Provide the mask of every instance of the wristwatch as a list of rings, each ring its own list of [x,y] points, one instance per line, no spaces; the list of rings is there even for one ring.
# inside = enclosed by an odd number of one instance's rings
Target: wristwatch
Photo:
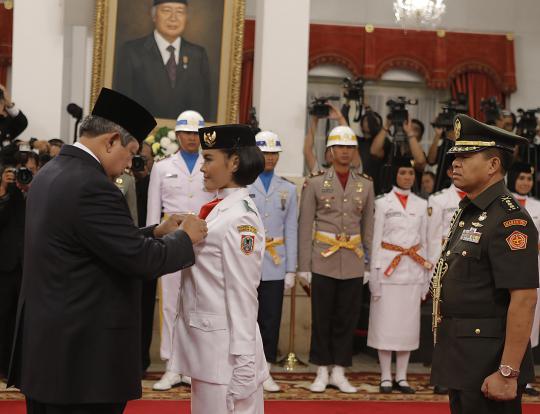
[[[519,370],[514,370],[511,366],[507,365],[500,365],[498,369],[499,372],[503,377],[508,378],[515,378],[519,376],[520,372]]]

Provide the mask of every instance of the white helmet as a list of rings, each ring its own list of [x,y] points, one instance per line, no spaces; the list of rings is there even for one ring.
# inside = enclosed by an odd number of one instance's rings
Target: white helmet
[[[282,148],[281,143],[277,135],[270,131],[262,131],[256,134],[256,144],[260,149],[263,152],[275,153],[282,152]]]
[[[198,132],[199,128],[205,127],[205,123],[203,117],[197,111],[188,110],[181,113],[178,117],[176,123],[175,131]]]
[[[358,144],[356,135],[354,131],[350,127],[346,126],[338,126],[332,129],[328,137],[327,144],[327,148],[338,145],[349,146],[357,146]]]

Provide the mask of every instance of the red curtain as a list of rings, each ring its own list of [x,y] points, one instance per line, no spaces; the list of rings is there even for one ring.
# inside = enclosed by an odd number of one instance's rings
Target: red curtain
[[[11,66],[12,46],[12,36],[13,14],[13,10],[8,10],[0,4],[0,84],[5,85],[7,80],[7,69]]]
[[[495,83],[489,75],[479,72],[467,72],[457,76],[456,78],[452,80],[451,89],[452,97],[456,99],[457,93],[465,93],[468,95],[469,103],[469,115],[472,117],[481,121],[486,121],[480,105],[481,100],[495,96],[499,104],[503,109],[505,106],[505,96],[496,85]]]
[[[244,53],[242,64],[242,71],[240,91],[239,118],[240,123],[248,123],[249,119],[249,111],[252,106],[253,94],[253,77],[254,55],[252,51],[250,52]]]

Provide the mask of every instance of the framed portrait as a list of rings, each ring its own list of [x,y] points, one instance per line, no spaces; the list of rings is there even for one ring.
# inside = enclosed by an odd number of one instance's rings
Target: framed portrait
[[[102,87],[112,88],[129,96],[147,108],[158,121],[159,126],[174,127],[177,116],[185,110],[194,110],[200,113],[209,124],[237,122],[238,114],[245,5],[245,0],[96,0],[96,16],[94,38],[91,103],[95,102]]]

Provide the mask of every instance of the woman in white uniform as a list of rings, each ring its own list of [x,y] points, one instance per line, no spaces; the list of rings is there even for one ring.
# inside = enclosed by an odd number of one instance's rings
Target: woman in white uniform
[[[199,216],[207,221],[208,235],[205,241],[195,247],[196,264],[182,275],[175,335],[178,335],[178,352],[173,353],[172,365],[192,379],[191,414],[262,414],[264,410],[262,383],[269,377],[257,320],[258,309],[257,288],[261,279],[261,271],[264,252],[264,228],[256,207],[245,187],[253,182],[264,169],[265,161],[260,149],[256,146],[255,137],[250,128],[244,125],[224,125],[200,129],[199,133],[204,161],[202,168],[206,190],[216,192],[216,199],[202,207]]]
[[[367,345],[378,350],[381,373],[380,392],[389,394],[393,389],[410,394],[416,392],[407,383],[407,370],[411,350],[419,348],[420,324],[420,306],[428,291],[431,265],[426,259],[427,255],[427,202],[411,192],[415,177],[415,172],[410,159],[398,159],[393,162],[393,171],[394,185],[392,190],[376,199],[371,271],[369,282],[371,293],[370,313]],[[393,350],[396,354],[396,380],[392,383],[391,362]]]
[[[532,190],[534,183],[534,169],[530,164],[519,162],[515,162],[508,172],[507,181],[507,186],[521,206],[525,208],[531,217],[538,231],[540,231],[540,201],[529,195]],[[530,340],[532,349],[539,345],[540,327],[540,300],[537,302]],[[532,384],[527,384],[524,392],[529,395],[534,396],[539,396],[540,392],[533,387]],[[540,295],[540,288],[537,293]]]

